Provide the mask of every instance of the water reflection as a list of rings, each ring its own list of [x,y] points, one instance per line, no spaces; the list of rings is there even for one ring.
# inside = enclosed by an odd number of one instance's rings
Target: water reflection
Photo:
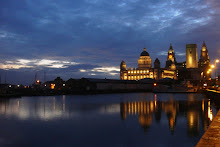
[[[64,96],[42,97],[40,97],[36,98],[32,97],[17,99],[0,99],[0,117],[6,116],[8,118],[13,118],[24,120],[34,119],[37,120],[44,120],[49,121],[47,120],[62,119],[66,119],[75,118],[81,116],[87,116],[87,114],[92,114],[97,113],[101,114],[114,113],[119,113],[120,111],[120,104],[118,103],[114,104],[110,103],[111,104],[106,104],[92,103],[92,104],[85,102],[81,102],[70,97],[69,96],[67,100],[65,94]]]
[[[210,105],[210,100],[204,100],[200,101],[196,100],[192,100],[192,96],[189,101],[177,101],[172,99],[164,102],[162,101],[157,101],[156,96],[154,101],[140,101],[124,102],[120,103],[121,117],[122,120],[126,120],[128,117],[133,118],[135,118],[135,116],[138,116],[138,120],[140,125],[141,125],[145,132],[149,130],[148,129],[151,125],[153,121],[154,118],[157,123],[160,123],[161,117],[164,114],[167,118],[168,123],[171,133],[174,134],[175,130],[176,122],[178,121],[178,117],[182,121],[182,117],[187,119],[187,130],[188,136],[198,136],[199,134],[199,124],[201,123],[205,132],[206,128],[207,129],[213,118],[212,109]]]
[[[140,95],[132,97],[132,94],[128,99],[128,94],[122,96],[122,98],[120,94],[114,98],[110,99],[104,99],[102,95],[99,99],[94,99],[98,96],[93,96],[93,98],[74,98],[71,96],[64,96],[42,97],[30,97],[18,99],[0,99],[0,119],[4,119],[35,120],[47,121],[76,119],[80,118],[92,120],[94,116],[100,116],[100,117],[112,115],[117,116],[121,115],[121,119],[125,122],[129,122],[130,120],[138,122],[144,132],[148,132],[152,125],[153,124],[160,127],[161,123],[167,122],[167,126],[171,134],[175,134],[178,121],[180,126],[187,126],[187,132],[188,136],[197,136],[201,135],[201,131],[206,130],[213,119],[215,112],[213,115],[213,107],[210,100],[202,98],[198,100],[197,95],[190,94],[188,95],[160,95],[152,94],[145,96]],[[119,121],[117,120],[111,120],[114,121]],[[166,96],[166,98],[162,97]]]

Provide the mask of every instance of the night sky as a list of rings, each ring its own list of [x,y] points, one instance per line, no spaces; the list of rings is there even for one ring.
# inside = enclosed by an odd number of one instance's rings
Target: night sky
[[[172,43],[176,56],[177,62],[185,61],[185,48],[186,44],[195,43],[198,47],[198,54],[200,57],[200,52],[203,41],[205,40],[212,64],[220,54],[220,0],[70,0],[66,1],[58,0],[0,0],[0,69],[2,83],[6,82],[16,84],[30,84],[34,82],[35,73],[38,79],[42,80],[46,71],[46,80],[52,80],[58,76],[66,80],[70,78],[81,78],[83,77],[119,79],[119,66],[121,61],[124,60],[128,67],[137,67],[137,60],[145,46],[153,61],[158,57],[164,67],[170,43]]]

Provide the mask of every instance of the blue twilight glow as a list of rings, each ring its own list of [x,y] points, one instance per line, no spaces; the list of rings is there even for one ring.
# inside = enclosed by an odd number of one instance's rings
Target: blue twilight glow
[[[211,62],[219,56],[220,42],[218,41],[220,35],[219,26],[220,20],[219,16],[220,12],[220,0],[165,0],[161,1],[155,0],[120,0],[116,1],[110,0],[106,1],[100,0],[73,0],[69,1],[51,0],[22,0],[16,1],[12,0],[2,1],[0,3],[0,72],[3,81],[6,74],[8,82],[25,82],[29,83],[33,81],[36,72],[42,77],[43,70],[47,72],[49,80],[59,75],[65,80],[69,78],[93,77],[106,78],[119,78],[119,65],[122,59],[130,62],[126,63],[131,67],[136,67],[137,59],[143,48],[146,47],[153,61],[158,57],[161,61],[163,67],[164,66],[170,42],[172,43],[178,62],[185,60],[185,45],[188,43],[197,43],[199,52],[202,45],[202,41],[205,40],[211,60]]]

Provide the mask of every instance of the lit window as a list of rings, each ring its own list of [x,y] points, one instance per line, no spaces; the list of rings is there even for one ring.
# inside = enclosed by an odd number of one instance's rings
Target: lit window
[[[51,84],[51,89],[54,89],[55,88],[55,84]]]

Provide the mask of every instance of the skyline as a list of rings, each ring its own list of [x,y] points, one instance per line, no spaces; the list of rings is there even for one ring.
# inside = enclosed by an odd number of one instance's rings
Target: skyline
[[[160,1],[121,0],[117,2],[96,0],[92,1],[84,0],[76,0],[69,2],[57,1],[32,1],[23,0],[16,2],[11,0],[1,2],[0,11],[0,42],[0,68],[2,83],[6,73],[8,83],[17,84],[31,84],[34,80],[35,73],[38,73],[39,79],[43,79],[44,70],[47,74],[47,80],[51,80],[58,76],[66,80],[70,78],[93,77],[119,79],[119,64],[123,60],[127,63],[129,67],[136,67],[137,59],[145,46],[153,61],[157,58],[161,61],[162,67],[164,67],[170,43],[172,43],[178,62],[185,61],[185,45],[195,43],[198,47],[197,49],[199,57],[203,41],[205,40],[212,64],[215,59],[219,57],[220,42],[218,40],[220,33],[219,23],[220,7],[220,2],[213,0],[206,1],[196,0],[188,2],[184,1]]]

